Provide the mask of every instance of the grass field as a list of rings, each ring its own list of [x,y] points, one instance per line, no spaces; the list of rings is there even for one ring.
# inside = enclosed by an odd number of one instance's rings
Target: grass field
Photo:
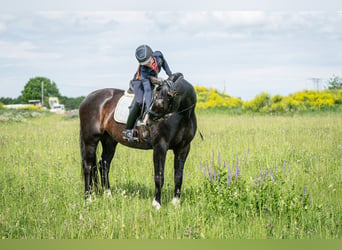
[[[212,114],[200,113],[198,117],[198,126],[205,138],[203,142],[197,134],[192,144],[192,148],[185,167],[181,204],[176,209],[171,203],[173,192],[173,163],[172,152],[167,156],[161,211],[156,211],[151,205],[154,191],[152,151],[139,151],[119,145],[111,167],[110,178],[112,198],[106,198],[98,195],[90,205],[84,201],[79,146],[79,122],[77,118],[69,119],[59,115],[39,116],[18,121],[7,120],[0,122],[0,189],[1,195],[0,218],[0,238],[5,239],[127,239],[276,239],[342,239],[342,114],[326,113],[288,116],[236,115]]]

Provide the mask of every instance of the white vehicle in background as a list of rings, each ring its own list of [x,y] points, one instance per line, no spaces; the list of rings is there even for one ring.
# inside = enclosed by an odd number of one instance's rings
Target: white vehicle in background
[[[65,108],[64,105],[59,103],[59,101],[57,97],[49,97],[49,101],[50,111],[51,112],[62,114],[66,113],[65,112]]]

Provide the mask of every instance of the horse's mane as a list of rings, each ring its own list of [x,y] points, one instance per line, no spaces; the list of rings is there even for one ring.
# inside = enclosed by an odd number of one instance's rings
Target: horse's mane
[[[193,86],[187,81],[181,73],[178,73],[181,75],[178,75],[174,83],[175,83],[176,93],[174,103],[174,108],[178,109],[178,111],[188,109],[192,109],[192,107],[195,107],[197,99],[196,97],[196,93]]]

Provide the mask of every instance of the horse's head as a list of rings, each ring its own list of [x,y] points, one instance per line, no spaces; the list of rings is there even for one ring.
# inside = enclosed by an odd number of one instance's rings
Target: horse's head
[[[174,83],[169,80],[159,79],[161,78],[150,77],[151,83],[156,86],[155,87],[153,92],[153,96],[151,105],[148,112],[148,119],[151,123],[151,121],[155,121],[161,118],[165,115],[169,113],[173,112],[172,106],[173,100],[175,94],[175,90]]]

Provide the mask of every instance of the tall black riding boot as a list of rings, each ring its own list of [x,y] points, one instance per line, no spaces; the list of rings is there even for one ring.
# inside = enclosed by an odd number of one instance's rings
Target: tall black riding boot
[[[123,133],[124,133],[124,139],[128,140],[129,141],[133,141],[137,138],[134,138],[133,132],[132,130],[140,112],[141,108],[139,103],[135,102],[133,105],[133,106],[130,111],[130,113],[127,120],[126,127],[126,128]]]
[[[136,102],[134,102],[133,106],[130,111],[126,124],[126,129],[133,129],[135,123],[137,118],[138,118],[139,112],[140,114],[140,108],[141,110],[140,104]]]

